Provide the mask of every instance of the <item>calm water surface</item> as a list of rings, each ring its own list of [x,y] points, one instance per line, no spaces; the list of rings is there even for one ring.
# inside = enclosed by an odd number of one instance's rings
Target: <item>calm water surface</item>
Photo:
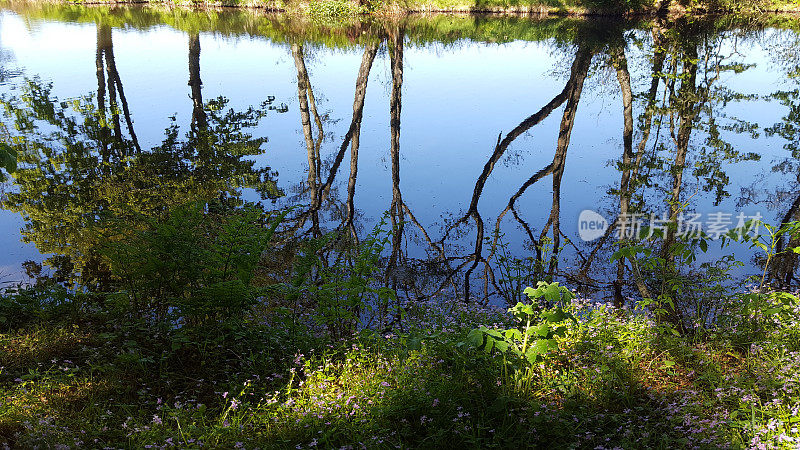
[[[4,139],[27,138],[18,171],[3,187],[5,202],[0,214],[0,268],[5,283],[24,279],[20,263],[60,255],[87,257],[94,242],[91,227],[126,209],[209,198],[231,191],[272,208],[300,204],[290,221],[300,235],[343,229],[362,240],[385,214],[397,230],[384,251],[392,280],[420,296],[440,291],[480,295],[511,288],[509,266],[520,265],[523,285],[548,276],[591,290],[597,298],[607,298],[617,277],[625,294],[635,295],[626,272],[610,262],[620,218],[700,214],[698,220],[708,233],[712,221],[733,228],[738,218],[758,216],[773,224],[800,219],[798,160],[798,34],[767,24],[744,24],[718,19],[700,23],[629,23],[501,18],[416,18],[397,24],[316,25],[244,12],[225,13],[123,9],[5,7],[0,14],[0,90],[3,106]],[[742,278],[759,270],[746,246],[712,247],[698,262],[715,262],[728,253],[747,264],[733,272]],[[613,226],[602,237],[586,242],[579,232],[579,214],[592,209]],[[775,282],[797,284],[795,260],[788,259],[772,269]]]

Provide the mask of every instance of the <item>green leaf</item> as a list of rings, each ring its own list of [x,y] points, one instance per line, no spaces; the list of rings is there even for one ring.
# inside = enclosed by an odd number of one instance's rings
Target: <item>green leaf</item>
[[[522,334],[518,329],[512,328],[505,331],[505,336],[506,340],[513,340],[511,339],[521,340],[522,338]]]
[[[561,322],[568,319],[572,318],[572,315],[567,313],[563,311],[563,309],[559,307],[552,311],[543,311],[540,316],[548,322],[553,323]]]
[[[531,346],[526,352],[525,357],[529,364],[534,364],[537,360],[540,355],[540,353],[535,346]]]
[[[552,331],[552,335],[555,336],[563,337],[566,335],[567,327],[563,326],[557,326],[559,327],[555,327]]]
[[[467,342],[477,347],[482,346],[484,339],[484,333],[481,326],[481,328],[477,328],[472,330],[468,333],[467,338],[466,337]]]
[[[541,339],[534,342],[531,346],[526,352],[526,357],[527,361],[531,364],[535,363],[539,357],[544,355],[550,351],[558,348],[558,345],[556,341],[552,339]]]
[[[488,329],[488,328],[483,331],[488,335],[499,339],[503,339],[503,336],[501,332],[495,329]]]
[[[15,149],[8,144],[4,142],[0,142],[0,169],[5,169],[7,172],[12,173],[16,171],[17,167],[17,153]],[[0,172],[0,181],[4,181],[5,176]]]
[[[506,353],[509,347],[509,343],[505,341],[495,341],[494,344],[495,349],[502,353]]]
[[[546,337],[549,333],[550,329],[548,323],[544,322],[537,325],[533,325],[529,327],[525,330],[525,334],[529,336],[535,334],[542,337]]]
[[[545,293],[545,298],[549,301],[554,303],[560,301],[561,299],[560,291],[558,283],[554,282],[547,286]]]

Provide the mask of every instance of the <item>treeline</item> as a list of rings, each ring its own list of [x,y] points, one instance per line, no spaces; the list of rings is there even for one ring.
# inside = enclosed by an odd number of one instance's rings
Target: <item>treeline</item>
[[[248,9],[204,9],[172,8],[153,5],[132,8],[105,5],[90,7],[72,4],[12,2],[0,2],[3,7],[20,14],[31,20],[56,20],[66,22],[94,24],[98,23],[115,28],[130,28],[142,30],[166,25],[189,34],[203,32],[226,36],[252,36],[265,37],[274,42],[302,42],[306,45],[342,48],[356,48],[375,41],[388,28],[404,27],[407,45],[425,45],[433,43],[451,43],[465,39],[482,42],[539,41],[554,39],[560,42],[572,42],[581,29],[595,26],[592,21],[571,17],[506,17],[496,16],[472,17],[467,15],[411,16],[402,18],[372,17],[340,17],[335,20],[319,20],[308,15],[279,15]],[[648,24],[638,21],[631,21],[625,25],[646,28]]]

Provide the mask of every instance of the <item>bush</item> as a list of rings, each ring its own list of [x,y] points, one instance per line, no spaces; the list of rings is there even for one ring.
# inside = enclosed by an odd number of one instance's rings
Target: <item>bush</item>
[[[6,331],[24,328],[30,324],[39,321],[49,320],[74,311],[76,304],[72,294],[65,288],[57,284],[47,284],[27,287],[22,287],[7,289],[0,295],[0,330]]]
[[[110,262],[110,267],[120,289],[109,296],[120,309],[160,322],[167,321],[178,325],[199,326],[207,323],[222,322],[241,317],[256,301],[259,289],[252,285],[253,272],[283,216],[279,215],[268,225],[269,214],[256,205],[248,204],[238,208],[213,204],[207,208],[199,204],[174,209],[163,220],[148,218],[142,219],[143,227],[131,231],[130,224],[120,224],[119,232],[102,251]]]

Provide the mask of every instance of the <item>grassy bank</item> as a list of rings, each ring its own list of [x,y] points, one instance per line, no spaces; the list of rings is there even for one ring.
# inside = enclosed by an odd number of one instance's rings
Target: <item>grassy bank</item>
[[[207,213],[196,207],[179,210],[158,222],[145,220],[137,231],[122,227],[126,239],[112,239],[102,246],[111,276],[103,283],[82,273],[83,287],[74,289],[62,274],[45,275],[34,265],[28,265],[33,285],[0,293],[0,447],[19,448],[536,448],[796,448],[800,441],[800,298],[783,291],[741,291],[739,287],[714,291],[714,320],[693,319],[675,325],[668,312],[676,307],[668,295],[619,308],[582,298],[557,283],[540,282],[520,295],[526,299],[507,310],[443,296],[425,301],[398,300],[397,292],[380,284],[380,254],[388,239],[380,227],[353,248],[343,247],[330,260],[316,255],[334,235],[292,244],[291,269],[270,272],[271,264],[283,251],[271,228],[262,230],[264,215],[252,206],[228,211],[212,204]],[[785,227],[796,236],[800,224]]]
[[[293,239],[284,213],[217,201],[176,208],[156,218],[131,213],[84,234],[105,236],[95,247],[95,259],[77,274],[63,267],[49,275],[33,262],[25,264],[32,283],[0,292],[0,448],[639,448],[796,448],[800,441],[800,300],[792,292],[767,290],[746,292],[730,278],[711,292],[685,285],[675,295],[707,295],[715,310],[712,318],[687,308],[676,323],[671,290],[620,309],[580,297],[557,283],[540,282],[518,294],[521,301],[507,310],[443,295],[427,299],[404,299],[383,283],[381,256],[391,234],[382,223],[356,244],[334,232],[318,237]],[[657,274],[666,281],[649,280],[653,289],[683,283],[666,269]],[[800,223],[787,224],[771,237],[800,235]],[[620,252],[634,259],[637,247],[627,247]]]
[[[468,343],[468,331],[479,324],[514,327],[514,320],[502,311],[448,302],[417,305],[408,309],[408,326],[403,332],[364,331],[343,339],[332,339],[314,327],[285,316],[252,314],[241,324],[230,323],[204,333],[157,328],[140,321],[129,321],[99,308],[89,312],[71,299],[36,310],[39,316],[0,334],[0,443],[15,448],[199,448],[689,448],[794,448],[800,441],[800,344],[800,311],[796,304],[778,317],[733,318],[737,323],[690,337],[677,336],[645,314],[573,301],[565,310],[579,319],[569,322],[555,349],[525,370],[495,351],[490,354]]]
[[[283,43],[302,42],[306,45],[321,45],[338,48],[354,47],[380,39],[386,31],[402,27],[409,45],[425,45],[433,42],[446,44],[465,39],[484,42],[507,42],[515,40],[538,41],[553,39],[562,42],[572,42],[578,33],[590,33],[596,26],[581,18],[549,17],[482,17],[478,20],[471,16],[462,14],[425,16],[417,15],[400,18],[346,16],[321,20],[306,14],[274,14],[245,9],[207,9],[171,8],[161,5],[150,5],[128,8],[103,5],[88,7],[73,4],[33,3],[0,1],[0,5],[33,20],[56,20],[66,22],[92,24],[98,23],[114,27],[144,30],[164,25],[188,33],[206,32],[230,36],[256,36]],[[631,26],[637,23],[625,22],[614,26]]]
[[[177,208],[155,220],[135,213],[84,234],[105,236],[96,247],[96,258],[79,273],[58,270],[48,276],[34,263],[25,264],[32,284],[0,293],[0,448],[593,448],[796,448],[800,441],[800,300],[791,292],[769,290],[745,292],[732,280],[707,291],[719,278],[673,290],[676,273],[662,268],[649,283],[664,293],[619,309],[579,297],[559,283],[541,282],[519,294],[520,302],[508,309],[483,306],[463,298],[404,299],[383,282],[382,253],[391,236],[382,223],[357,244],[336,233],[298,240],[285,236],[292,228],[279,229],[285,213],[216,201]],[[686,308],[676,322],[673,294],[713,301],[714,317]],[[800,223],[790,223],[773,236],[799,236]],[[627,247],[619,253],[635,259],[638,247]],[[644,256],[640,264],[658,264]]]
[[[685,15],[698,16],[709,14],[756,14],[800,11],[800,4],[795,0],[758,0],[754,1],[732,0],[540,0],[204,0],[68,0],[60,1],[44,0],[31,2],[38,5],[43,3],[91,5],[154,5],[194,7],[234,7],[304,14],[315,16],[340,17],[368,15],[382,17],[404,15],[411,13],[466,13],[470,14],[493,13],[519,14],[541,16],[553,15],[564,16],[610,16],[617,17],[639,15],[680,17]]]
[[[338,48],[351,48],[379,40],[385,33],[402,28],[407,45],[449,44],[462,40],[481,42],[541,41],[552,40],[561,43],[574,43],[578,37],[603,42],[622,29],[639,28],[645,30],[653,26],[652,20],[642,17],[633,17],[623,20],[608,18],[594,18],[549,16],[537,17],[456,14],[410,15],[403,17],[346,16],[336,17],[317,17],[307,14],[277,14],[242,8],[175,8],[160,4],[151,4],[134,7],[121,7],[106,5],[83,6],[69,3],[37,3],[0,0],[0,6],[23,15],[29,20],[55,20],[66,22],[107,25],[113,27],[143,30],[165,25],[187,33],[205,32],[231,36],[256,36],[283,43],[302,42],[306,45],[321,45]],[[721,29],[760,29],[766,27],[800,29],[795,15],[757,15],[708,16],[692,20],[692,27],[710,32]]]

